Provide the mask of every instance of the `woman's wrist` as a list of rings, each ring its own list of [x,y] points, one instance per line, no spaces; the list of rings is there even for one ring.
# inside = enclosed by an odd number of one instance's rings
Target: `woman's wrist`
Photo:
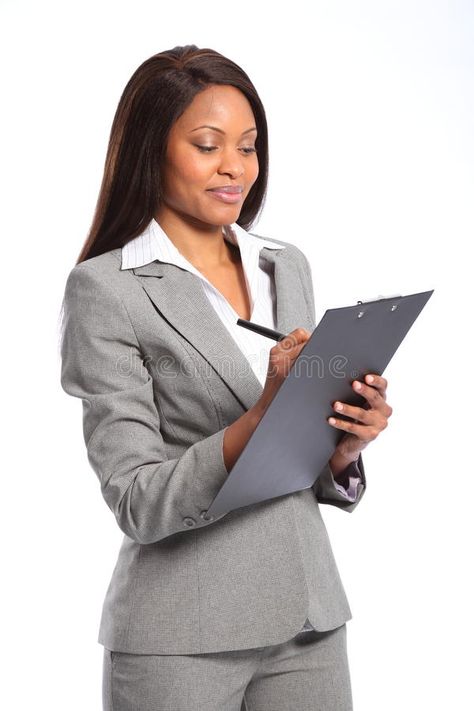
[[[355,454],[346,455],[342,453],[337,447],[329,461],[329,465],[335,479],[341,475],[351,464],[358,461],[360,455],[360,451]]]
[[[256,404],[247,411],[250,417],[254,422],[256,427],[260,421],[263,417],[270,403],[265,403],[262,397]]]
[[[349,454],[345,453],[342,451],[337,447],[335,451],[338,455],[344,459],[349,463],[352,463],[357,462],[361,453],[361,450],[358,450]]]

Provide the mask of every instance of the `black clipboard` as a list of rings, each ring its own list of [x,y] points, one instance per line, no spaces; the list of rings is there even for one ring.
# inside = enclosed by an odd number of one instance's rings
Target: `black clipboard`
[[[298,356],[284,381],[207,511],[207,515],[220,515],[236,509],[311,487],[322,471],[344,433],[328,424],[327,418],[335,414],[331,405],[336,399],[358,407],[366,404],[366,399],[354,392],[351,384],[354,379],[362,380],[369,373],[382,374],[434,290],[414,294],[385,298],[327,310]]]

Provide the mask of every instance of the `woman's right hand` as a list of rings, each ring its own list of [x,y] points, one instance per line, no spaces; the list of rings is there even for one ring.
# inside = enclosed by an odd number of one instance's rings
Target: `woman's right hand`
[[[312,334],[306,329],[299,327],[290,332],[283,340],[277,342],[270,351],[266,382],[261,396],[255,405],[255,409],[259,416],[262,416],[275,396],[289,372],[293,363]]]

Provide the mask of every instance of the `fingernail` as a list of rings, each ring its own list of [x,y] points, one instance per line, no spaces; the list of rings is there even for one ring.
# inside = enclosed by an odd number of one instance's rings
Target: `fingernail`
[[[372,382],[374,379],[375,378],[371,375],[368,375],[366,378],[368,382]]]
[[[354,388],[357,390],[360,390],[361,389],[361,385],[357,380],[354,384]]]

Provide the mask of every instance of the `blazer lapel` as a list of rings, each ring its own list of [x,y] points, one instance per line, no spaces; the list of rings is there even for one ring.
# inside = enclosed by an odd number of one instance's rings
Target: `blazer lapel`
[[[253,406],[261,395],[263,388],[245,356],[220,319],[205,294],[198,276],[173,264],[154,261],[144,266],[133,268],[133,273],[138,276],[145,291],[156,309],[209,363],[224,381],[246,410]],[[287,256],[288,249],[278,250],[262,248],[261,256],[274,265],[274,274],[276,294],[276,310],[277,330],[286,333],[303,324],[307,314],[301,312],[305,305],[297,266]]]

